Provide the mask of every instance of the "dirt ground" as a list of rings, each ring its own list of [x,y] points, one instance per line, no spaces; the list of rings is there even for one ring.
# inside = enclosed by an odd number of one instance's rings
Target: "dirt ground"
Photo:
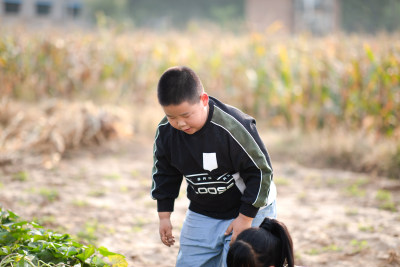
[[[163,267],[174,266],[179,245],[169,248],[163,245],[159,240],[156,204],[150,197],[152,156],[152,138],[136,137],[132,140],[115,142],[99,147],[69,152],[56,167],[48,169],[30,164],[28,160],[24,159],[16,164],[0,166],[0,203],[5,209],[9,209],[28,220],[36,219],[47,228],[70,234],[81,240],[85,239],[99,246],[105,246],[110,250],[125,255],[130,266]],[[278,191],[278,218],[287,225],[293,237],[297,265],[310,266],[400,266],[400,181],[337,170],[307,168],[290,161],[276,162],[271,154]],[[179,233],[188,203],[183,186],[172,217],[175,237],[179,240]]]

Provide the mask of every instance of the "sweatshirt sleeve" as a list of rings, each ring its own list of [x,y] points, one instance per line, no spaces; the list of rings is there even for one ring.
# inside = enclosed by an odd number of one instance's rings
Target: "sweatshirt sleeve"
[[[157,200],[157,208],[158,212],[172,212],[174,209],[174,204],[175,200],[178,196],[183,177],[181,173],[169,163],[168,157],[166,152],[168,149],[165,144],[161,139],[159,129],[158,127],[157,131],[153,149],[153,159],[152,180],[152,184],[151,195],[153,199]]]
[[[239,212],[249,217],[255,217],[259,209],[267,204],[269,192],[273,174],[268,153],[258,134],[256,127],[255,120],[248,116],[234,117],[226,112],[216,109],[214,115],[215,122],[223,127],[229,134],[231,138],[230,147],[231,158],[233,165],[237,167],[239,174],[245,185],[244,191],[242,192],[241,205]]]
[[[273,174],[269,156],[257,132],[254,119],[250,124],[248,128],[243,129],[244,136],[241,141],[238,137],[234,150],[235,152],[233,159],[234,165],[238,167],[241,178],[246,186],[241,199],[242,203],[239,212],[250,217],[255,217],[259,209],[267,204],[268,197]]]

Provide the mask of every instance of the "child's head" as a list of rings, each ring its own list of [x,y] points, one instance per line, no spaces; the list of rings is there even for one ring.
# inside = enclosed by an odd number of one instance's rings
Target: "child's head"
[[[157,91],[158,99],[167,117],[170,124],[175,128],[183,131],[188,134],[193,134],[202,128],[207,120],[208,110],[208,96],[204,91],[201,81],[194,71],[187,67],[181,66],[177,66],[168,69],[164,72],[159,81]]]
[[[228,267],[267,267],[271,266],[278,267],[282,267],[285,263],[289,267],[293,267],[294,265],[293,245],[291,237],[285,225],[282,223],[274,219],[265,218],[259,228],[251,228],[246,230],[239,234],[236,240],[229,249],[227,257],[227,263]]]
[[[181,104],[182,102],[186,101],[192,104],[196,103],[200,101],[200,97],[203,92],[203,87],[199,77],[197,75],[193,70],[187,67],[183,66],[176,66],[168,69],[163,73],[159,81],[158,86],[158,98],[159,102],[162,106],[177,105]]]

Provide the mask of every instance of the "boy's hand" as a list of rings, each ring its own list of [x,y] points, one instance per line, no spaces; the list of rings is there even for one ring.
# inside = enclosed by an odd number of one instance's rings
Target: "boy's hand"
[[[253,218],[246,216],[240,213],[239,212],[239,216],[234,220],[232,222],[228,227],[225,233],[225,235],[230,235],[228,234],[232,233],[231,242],[230,240],[230,245],[232,245],[238,235],[244,230],[245,230],[252,227],[251,226]]]
[[[169,247],[175,243],[175,240],[173,235],[172,234],[172,225],[170,219],[171,212],[159,212],[159,218],[160,222],[159,227],[159,231],[161,240],[165,245]]]

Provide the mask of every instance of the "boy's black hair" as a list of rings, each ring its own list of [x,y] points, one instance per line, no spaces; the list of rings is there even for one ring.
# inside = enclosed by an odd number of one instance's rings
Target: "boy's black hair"
[[[228,267],[265,267],[270,266],[281,267],[285,266],[292,267],[294,266],[294,262],[293,245],[292,240],[287,228],[283,223],[273,219],[265,218],[259,228],[251,228],[246,230],[239,234],[236,240],[229,250],[227,257],[227,263]]]
[[[158,83],[157,92],[158,99],[159,103],[163,106],[174,105],[178,105],[185,101],[187,101],[192,104],[196,103],[200,100],[200,96],[203,91],[203,87],[200,79],[194,71],[188,67],[184,66],[177,66],[167,69],[162,75]]]

